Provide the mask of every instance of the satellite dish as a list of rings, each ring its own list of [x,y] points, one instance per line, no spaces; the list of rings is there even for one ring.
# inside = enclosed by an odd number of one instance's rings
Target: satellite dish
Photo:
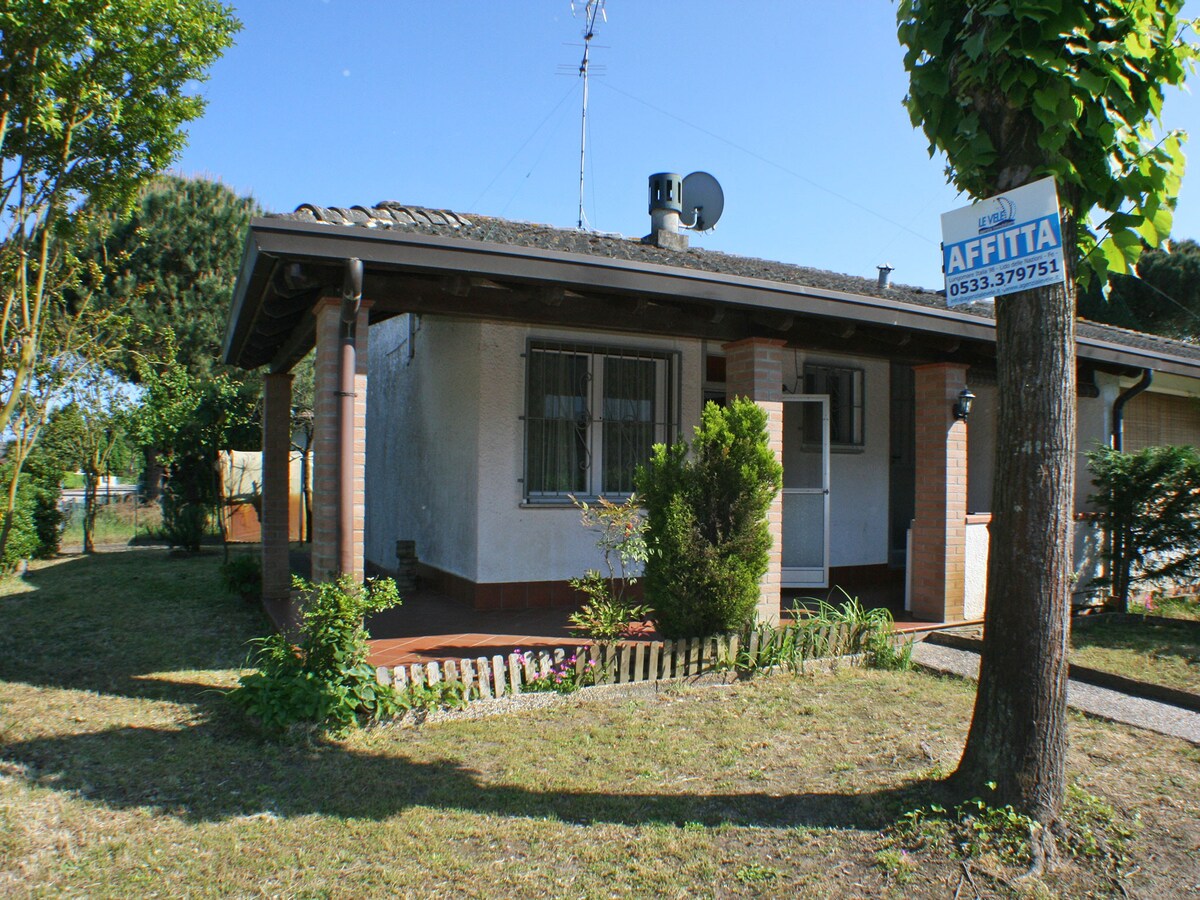
[[[680,220],[683,225],[698,231],[707,231],[715,226],[723,211],[724,200],[723,191],[717,179],[707,172],[698,171],[690,174],[683,179],[681,192],[683,210],[680,215]]]

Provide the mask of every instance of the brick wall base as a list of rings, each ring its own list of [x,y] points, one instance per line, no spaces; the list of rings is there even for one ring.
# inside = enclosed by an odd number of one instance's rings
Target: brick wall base
[[[525,582],[479,583],[419,562],[417,568],[421,588],[429,589],[463,602],[480,611],[549,608],[578,608],[585,598],[566,581],[535,581]],[[641,583],[629,588],[630,597],[637,603],[642,599]]]

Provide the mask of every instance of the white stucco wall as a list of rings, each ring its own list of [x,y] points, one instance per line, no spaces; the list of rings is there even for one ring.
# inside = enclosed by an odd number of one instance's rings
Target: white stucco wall
[[[702,384],[701,343],[694,340],[664,340],[499,324],[481,325],[480,355],[487,360],[488,370],[480,386],[481,428],[486,437],[479,448],[478,523],[478,568],[474,580],[485,582],[564,580],[581,575],[588,568],[602,568],[602,558],[595,546],[595,534],[582,528],[576,508],[523,505],[523,475],[525,363],[522,355],[530,338],[604,344],[624,348],[638,348],[680,352],[681,421],[683,438],[690,439],[700,417]]]
[[[414,540],[420,561],[466,578],[474,578],[477,567],[476,531],[479,473],[478,461],[481,369],[480,324],[422,316],[408,346],[409,319],[400,317],[373,326],[370,335],[368,404],[365,553],[367,561],[387,570],[395,569],[395,540]]]
[[[806,362],[860,368],[864,374],[864,444],[861,450],[832,450],[830,460],[830,567],[887,564],[888,557],[890,435],[889,430],[890,400],[890,364],[885,360],[873,360],[822,353],[801,352],[784,357],[784,383],[797,393],[803,393],[803,368]]]
[[[680,352],[681,429],[687,438],[700,420],[702,367],[700,341],[659,340],[492,323],[470,323],[424,315],[416,332],[412,358],[403,342],[408,329],[401,318],[372,327],[367,464],[367,560],[392,569],[396,539],[415,539],[419,561],[479,583],[565,580],[602,565],[593,534],[582,527],[574,507],[523,506],[525,349],[528,338],[557,340]]]
[[[980,619],[984,614],[986,596],[988,559],[990,546],[988,524],[983,522],[970,522],[966,525],[965,548],[964,609],[963,616],[965,620]]]
[[[998,393],[995,385],[971,385],[976,398],[968,425],[968,513],[991,511],[995,464],[996,423],[998,408]],[[1110,427],[1112,401],[1116,396],[1102,385],[1101,396],[1096,398],[1080,397],[1077,404],[1077,476],[1075,490],[1075,510],[1080,511],[1088,508],[1087,497],[1092,489],[1086,466],[1086,452],[1101,444],[1107,444]]]

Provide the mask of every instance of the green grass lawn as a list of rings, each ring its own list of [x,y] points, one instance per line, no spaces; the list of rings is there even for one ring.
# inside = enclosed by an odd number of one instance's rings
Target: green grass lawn
[[[1154,597],[1145,602],[1133,601],[1130,605],[1130,611],[1134,613],[1151,615],[1163,617],[1200,621],[1200,594],[1194,593],[1163,597]]]
[[[1190,622],[1168,623],[1130,619],[1117,623],[1100,616],[1096,621],[1077,619],[1072,628],[1070,662],[1092,668],[1169,687],[1200,693],[1200,631]]]
[[[147,538],[161,528],[161,510],[157,504],[136,505],[131,503],[116,503],[109,505],[102,505],[98,508],[95,523],[94,543],[98,546],[109,546],[119,544],[128,544],[136,538]],[[83,538],[83,506],[78,506],[73,511],[60,539],[60,546],[64,552],[73,552],[81,550]]]
[[[0,587],[0,896],[467,897],[948,897],[1009,896],[1016,869],[986,855],[965,862],[944,846],[912,847],[902,856],[886,830],[903,811],[930,800],[930,778],[955,767],[970,716],[973,685],[916,673],[840,672],[761,678],[724,687],[678,687],[623,697],[586,691],[539,709],[361,731],[339,741],[297,738],[281,745],[251,735],[225,705],[218,689],[234,685],[250,639],[265,627],[259,612],[220,590],[217,554],[174,559],[164,551],[139,550],[54,561]],[[1129,860],[1116,870],[1073,861],[1047,878],[1048,888],[1063,897],[1118,895],[1117,880],[1134,896],[1190,896],[1200,878],[1200,750],[1182,742],[1072,716],[1070,780],[1142,823]]]

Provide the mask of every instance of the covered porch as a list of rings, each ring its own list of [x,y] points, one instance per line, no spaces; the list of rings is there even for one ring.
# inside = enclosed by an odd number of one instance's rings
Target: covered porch
[[[371,665],[391,666],[485,656],[506,655],[517,649],[537,651],[580,646],[588,643],[569,623],[570,608],[546,608],[503,611],[482,611],[430,589],[420,589],[405,596],[402,607],[372,616],[367,624],[371,637]],[[940,627],[944,624],[914,621],[901,610],[894,629],[900,633],[916,635]],[[659,640],[651,622],[645,622],[634,629],[629,642]],[[858,597],[866,607],[888,606],[884,597],[867,593]],[[785,597],[781,625],[795,620],[796,614],[790,598]],[[839,592],[822,592],[834,604],[842,599]]]
[[[953,413],[959,394],[975,377],[986,379],[994,367],[991,319],[937,307],[925,293],[822,273],[837,284],[810,284],[811,270],[746,259],[745,270],[708,270],[679,254],[627,240],[583,235],[488,221],[481,227],[447,213],[437,232],[364,227],[354,219],[324,220],[325,212],[254,221],[231,316],[225,359],[248,368],[265,365],[262,523],[264,596],[280,602],[290,597],[287,457],[292,366],[316,347],[312,579],[392,573],[386,548],[415,535],[381,532],[367,510],[403,510],[404,497],[379,479],[400,477],[391,462],[404,451],[402,431],[382,441],[374,413],[420,400],[435,415],[439,407],[473,397],[472,416],[447,419],[454,427],[424,449],[423,466],[455,453],[446,487],[467,481],[495,515],[486,529],[482,515],[454,540],[494,542],[461,569],[443,565],[436,590],[515,617],[521,607],[564,600],[565,581],[524,573],[512,561],[512,548],[554,539],[574,513],[533,503],[527,495],[493,486],[510,477],[519,445],[524,351],[550,352],[528,334],[581,335],[572,346],[599,358],[611,348],[595,335],[641,347],[666,339],[691,349],[654,359],[678,359],[693,418],[704,396],[747,396],[767,411],[773,446],[788,474],[804,470],[786,457],[785,430],[811,448],[807,423],[787,424],[785,407],[813,393],[829,397],[846,359],[881,373],[870,384],[884,387],[851,412],[876,433],[872,446],[829,450],[829,427],[852,428],[826,420],[823,482],[786,483],[770,514],[775,550],[760,589],[760,618],[778,621],[789,597],[844,588],[851,596],[872,597],[911,618],[936,623],[972,619],[968,530],[985,524],[968,516],[968,422]],[[398,399],[392,376],[410,362],[417,325],[432,360],[434,324],[443,349],[456,347],[475,368],[465,382],[452,362],[416,362],[430,367],[427,391]],[[374,356],[387,362],[367,384],[372,345],[382,333],[389,337]],[[723,358],[722,384],[707,384],[709,355]],[[883,486],[869,505],[852,488],[869,483]],[[808,492],[797,515],[787,509],[790,491]],[[843,551],[870,544],[865,566]],[[525,535],[517,526],[536,518],[542,530]],[[408,468],[403,477],[429,480],[429,470]],[[517,637],[515,628],[486,629]],[[842,469],[841,484],[827,473]]]

